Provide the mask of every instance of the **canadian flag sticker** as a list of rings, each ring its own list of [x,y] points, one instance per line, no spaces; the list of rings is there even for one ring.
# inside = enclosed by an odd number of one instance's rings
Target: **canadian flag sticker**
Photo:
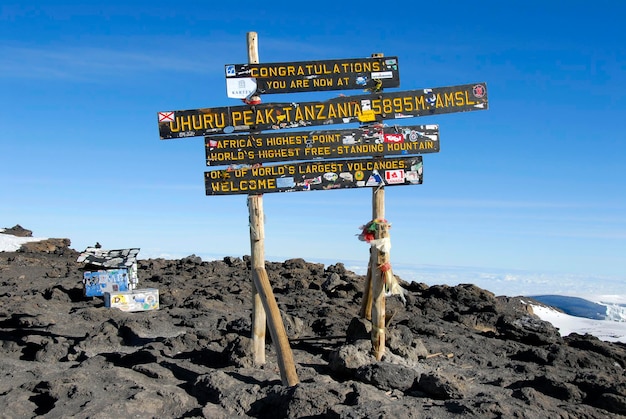
[[[385,179],[387,183],[388,184],[395,184],[404,183],[405,179],[405,173],[402,169],[398,169],[396,170],[387,170],[385,173]]]

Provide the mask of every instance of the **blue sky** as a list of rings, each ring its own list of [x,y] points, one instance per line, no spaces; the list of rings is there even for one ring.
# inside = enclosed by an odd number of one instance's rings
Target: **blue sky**
[[[441,152],[424,156],[424,185],[386,189],[386,217],[391,224],[392,264],[467,267],[548,275],[555,273],[626,280],[626,33],[623,28],[626,6],[617,1],[523,2],[397,2],[387,8],[378,2],[339,7],[336,2],[318,1],[298,8],[255,2],[202,2],[108,1],[98,5],[67,1],[5,2],[0,4],[0,104],[2,111],[0,182],[0,228],[21,224],[37,236],[70,238],[78,251],[98,241],[106,248],[141,247],[140,257],[202,255],[244,255],[250,252],[246,195],[206,196],[204,189],[204,139],[159,140],[156,112],[241,104],[226,97],[223,65],[247,62],[246,32],[257,31],[261,62],[303,61],[367,57],[376,52],[399,57],[401,85],[393,91],[487,82],[490,110],[409,119],[409,124],[440,124]],[[356,238],[360,226],[371,219],[371,189],[264,195],[266,254],[271,261],[297,257],[335,261],[368,261],[368,246]],[[324,100],[338,94],[362,94],[348,91],[264,96],[264,102]]]

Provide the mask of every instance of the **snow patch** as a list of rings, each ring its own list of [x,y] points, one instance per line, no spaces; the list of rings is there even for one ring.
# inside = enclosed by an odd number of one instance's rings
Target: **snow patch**
[[[582,335],[589,334],[597,337],[602,340],[613,342],[619,342],[626,343],[626,323],[607,320],[596,320],[573,316],[558,311],[549,307],[530,304],[534,313],[543,320],[549,322],[557,328],[562,336],[566,336],[572,333],[577,333]]]
[[[19,237],[7,234],[0,233],[0,252],[5,251],[10,252],[14,252],[18,250],[22,245],[28,242],[35,242],[45,240],[48,238],[23,237]],[[0,230],[5,232],[5,229]]]

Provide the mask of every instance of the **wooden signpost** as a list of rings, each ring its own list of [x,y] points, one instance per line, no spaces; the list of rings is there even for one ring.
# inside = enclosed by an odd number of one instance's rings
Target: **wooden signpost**
[[[249,224],[251,251],[252,298],[253,302],[252,313],[252,336],[254,364],[261,365],[265,363],[265,337],[266,323],[276,348],[282,385],[293,386],[299,383],[292,352],[289,344],[284,325],[280,316],[280,312],[273,293],[265,267],[264,250],[264,219],[263,196],[257,193],[248,195]],[[256,33],[252,32],[247,34],[248,57],[250,63],[258,63],[258,39]]]
[[[419,185],[423,180],[422,154],[439,152],[439,125],[388,126],[384,121],[448,113],[485,110],[489,107],[486,83],[479,83],[388,93],[381,90],[399,85],[398,59],[375,54],[371,58],[302,62],[259,64],[257,34],[248,32],[248,64],[225,65],[228,97],[243,98],[245,105],[175,111],[158,112],[158,127],[161,140],[205,136],[206,166],[227,166],[204,172],[206,195],[248,194],[253,291],[252,338],[255,364],[264,364],[265,327],[266,323],[275,342],[283,385],[293,386],[298,383],[293,356],[265,268],[264,254],[263,197],[265,193],[324,190],[372,187],[372,246],[360,316],[371,319],[373,353],[379,361],[385,353],[385,287],[394,279],[389,259],[389,225],[384,218],[384,186]],[[278,103],[261,103],[260,94],[356,89],[369,90],[368,94],[339,97],[322,102]],[[307,127],[359,123],[356,127],[334,130],[315,130]],[[301,131],[279,131],[287,128],[308,128]]]

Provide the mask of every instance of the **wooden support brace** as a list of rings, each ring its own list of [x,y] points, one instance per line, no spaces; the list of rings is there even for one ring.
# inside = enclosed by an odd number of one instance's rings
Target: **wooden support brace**
[[[253,271],[254,282],[262,301],[267,317],[269,330],[276,349],[281,378],[283,385],[289,386],[293,386],[299,383],[294,363],[293,356],[283,322],[280,316],[280,312],[273,293],[265,268],[255,268]]]

